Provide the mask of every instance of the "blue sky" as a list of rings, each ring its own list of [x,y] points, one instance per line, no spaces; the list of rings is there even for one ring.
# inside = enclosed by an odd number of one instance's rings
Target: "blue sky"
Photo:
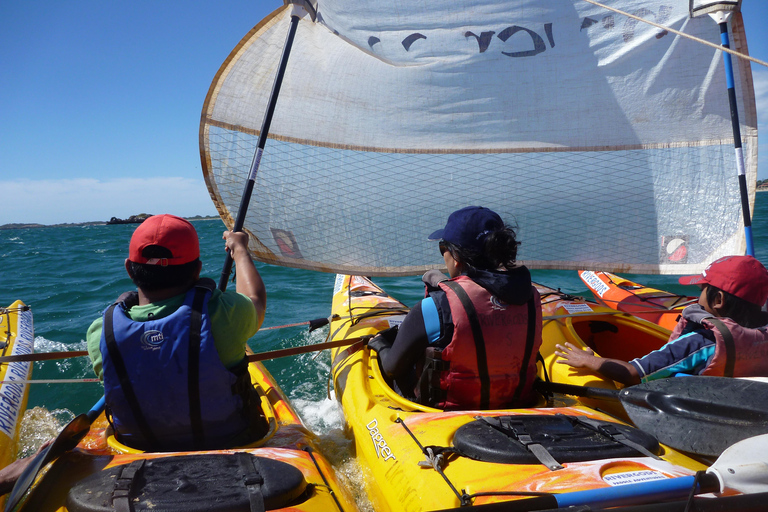
[[[0,142],[0,223],[31,222],[47,224],[101,220],[141,213],[172,212],[181,215],[216,215],[203,180],[199,154],[198,131],[203,101],[217,69],[242,37],[267,14],[282,4],[282,0],[188,0],[74,1],[11,0],[0,3]],[[768,1],[744,0],[742,7],[751,55],[768,61]],[[761,137],[758,179],[768,179],[768,131],[768,69],[752,64]]]

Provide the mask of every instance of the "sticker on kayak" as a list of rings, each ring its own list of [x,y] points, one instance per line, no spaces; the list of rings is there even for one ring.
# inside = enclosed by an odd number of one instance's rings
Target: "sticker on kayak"
[[[397,315],[399,316],[395,316],[387,318],[387,320],[389,327],[400,326],[403,322],[405,315]]]
[[[596,293],[601,297],[610,289],[608,285],[601,280],[594,272],[590,271],[582,272],[581,277],[586,284]]]
[[[336,275],[333,294],[335,295],[340,292],[344,283],[345,274],[337,274]]]
[[[24,380],[29,378],[31,362],[11,362],[7,366],[4,378],[6,382],[0,386],[0,431],[10,438],[14,440],[26,389],[26,384],[11,382],[18,380]],[[31,311],[27,310],[19,314],[17,326],[17,337],[10,355],[28,355],[34,352],[34,334]]]
[[[604,475],[603,480],[611,486],[617,486],[662,480],[666,479],[667,477],[658,471],[648,470],[636,471]]]
[[[591,307],[587,304],[583,303],[563,302],[559,304],[566,309],[569,313],[573,314],[578,313],[591,312],[593,311]]]
[[[385,462],[390,459],[397,459],[395,457],[383,436],[377,427],[378,423],[375,418],[367,424],[366,427],[368,429],[377,454],[377,458],[383,458]]]

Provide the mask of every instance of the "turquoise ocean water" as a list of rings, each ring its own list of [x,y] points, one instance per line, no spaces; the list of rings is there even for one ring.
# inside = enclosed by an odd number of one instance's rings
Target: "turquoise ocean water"
[[[0,231],[0,305],[7,306],[18,298],[33,307],[36,352],[83,350],[85,333],[92,320],[121,293],[132,288],[123,266],[129,239],[135,225],[55,227]],[[268,289],[268,305],[264,327],[277,326],[329,316],[334,275],[256,263]],[[313,353],[269,361],[265,363],[292,400],[309,426],[320,433],[341,427],[343,423],[334,401],[328,400],[329,356],[327,352],[318,355]],[[28,409],[39,405],[56,412],[60,423],[89,409],[104,392],[99,383],[74,383],[70,384],[32,384]],[[203,274],[218,281],[225,255],[221,235],[225,225],[219,220],[201,220],[194,223],[200,237]],[[308,334],[306,327],[292,327],[259,332],[250,341],[251,349],[258,352],[322,342],[327,334],[327,327]],[[32,379],[79,378],[93,377],[88,358],[80,357],[35,364]],[[753,229],[756,256],[768,266],[768,193],[757,193]],[[577,295],[590,295],[574,271],[532,271],[537,282]],[[418,276],[375,279],[383,288],[406,304],[414,304],[423,294]],[[679,285],[675,276],[625,275],[639,282],[670,291],[690,294],[696,291]]]

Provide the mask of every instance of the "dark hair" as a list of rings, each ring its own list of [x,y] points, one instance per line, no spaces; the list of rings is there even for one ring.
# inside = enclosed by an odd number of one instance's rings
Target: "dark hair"
[[[509,270],[515,266],[517,250],[520,243],[516,240],[516,234],[513,227],[506,225],[504,227],[488,234],[484,242],[482,252],[456,245],[446,241],[442,242],[454,259],[472,268],[480,270],[495,270],[501,268]]]
[[[185,285],[191,285],[193,281],[200,262],[199,258],[191,262],[184,264],[163,266],[137,263],[132,261],[129,262],[129,275],[136,286],[148,291],[153,291]],[[143,249],[142,256],[146,258],[167,258],[172,257],[171,252],[165,247],[150,245]]]
[[[724,298],[723,305],[719,312],[722,316],[730,318],[741,326],[748,328],[757,328],[768,324],[768,313],[762,311],[761,306],[745,300],[722,290],[714,286],[708,284],[706,287],[706,297],[709,304],[715,301],[718,292],[722,292]]]

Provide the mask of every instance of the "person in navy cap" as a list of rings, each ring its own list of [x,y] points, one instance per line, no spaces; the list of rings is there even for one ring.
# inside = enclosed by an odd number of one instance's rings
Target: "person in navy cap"
[[[248,252],[247,233],[224,231],[223,238],[237,268],[236,290],[220,292],[211,279],[200,278],[201,267],[198,235],[190,222],[177,216],[165,214],[149,217],[133,233],[124,267],[138,290],[125,293],[90,326],[87,335],[88,349],[94,371],[104,383],[108,417],[118,440],[134,448],[165,451],[222,448],[245,444],[263,435],[267,427],[259,406],[259,398],[251,383],[245,356],[247,340],[256,333],[263,321],[266,304],[266,290]]]
[[[378,352],[383,372],[395,382],[395,389],[402,395],[423,404],[444,409],[491,409],[531,405],[536,399],[532,388],[536,374],[536,358],[541,342],[541,311],[540,298],[527,268],[516,264],[518,243],[514,229],[506,225],[498,214],[485,207],[470,206],[453,212],[444,227],[431,234],[428,239],[439,241],[439,249],[450,277],[435,270],[425,273],[426,298],[414,306],[396,332],[386,332],[369,341],[369,346]]]
[[[685,309],[667,344],[655,351],[629,362],[599,357],[590,349],[580,350],[572,344],[558,345],[555,353],[563,358],[557,362],[580,368],[587,368],[619,382],[629,385],[682,374],[739,377],[768,376],[768,314],[761,309],[768,298],[768,270],[752,256],[726,256],[711,263],[700,275],[684,276],[679,279],[680,284],[698,285],[701,290],[698,303]]]

